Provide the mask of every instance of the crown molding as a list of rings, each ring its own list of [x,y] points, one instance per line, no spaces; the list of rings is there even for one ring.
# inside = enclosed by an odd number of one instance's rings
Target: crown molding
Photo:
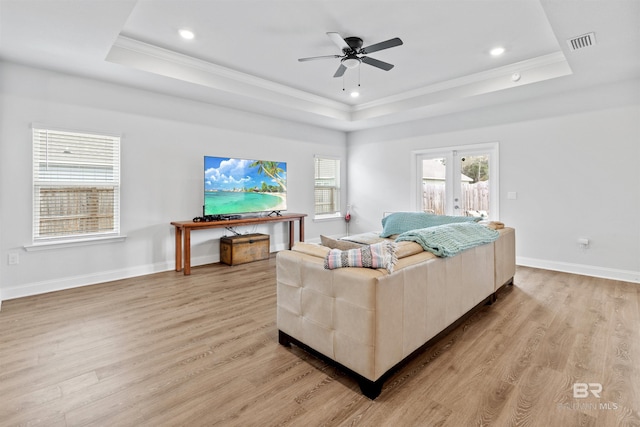
[[[562,51],[558,51],[553,53],[522,61],[510,64],[500,67],[440,82],[380,99],[367,103],[359,104],[354,107],[354,111],[360,111],[383,106],[422,96],[458,88],[472,85],[507,76],[509,77],[516,72],[521,73],[559,64],[566,64],[567,61]],[[558,77],[556,75],[550,74],[548,78]],[[509,83],[508,87],[512,87],[513,83]]]
[[[247,101],[259,100],[284,108],[291,113],[295,111],[334,120],[350,128],[364,122],[419,110],[444,111],[455,106],[456,102],[476,96],[568,75],[572,73],[564,54],[560,51],[477,73],[433,84],[366,103],[355,105],[346,104],[271,81],[134,39],[120,34],[106,57],[108,61],[141,70],[241,96]],[[519,73],[523,78],[512,80],[513,73]]]
[[[481,96],[532,84],[572,74],[572,70],[562,53],[554,53],[490,70],[439,83],[379,100],[375,102],[357,106],[352,115],[352,122],[376,122],[395,113],[403,113],[405,118],[409,118],[414,113],[433,115],[446,114],[464,108],[464,104],[477,104]],[[515,72],[520,74],[516,80],[512,78]]]
[[[107,57],[107,61],[116,62],[136,68],[142,68],[139,61],[132,61],[128,64],[122,61],[114,60],[116,56],[113,52],[124,51],[139,55],[138,59],[145,58],[152,58],[187,70],[195,70],[205,73],[209,76],[223,80],[229,80],[250,87],[254,87],[319,106],[336,110],[342,113],[349,113],[354,109],[350,105],[336,101],[264,79],[183,54],[147,43],[125,36],[119,35]],[[189,73],[185,73],[184,80],[189,81]]]

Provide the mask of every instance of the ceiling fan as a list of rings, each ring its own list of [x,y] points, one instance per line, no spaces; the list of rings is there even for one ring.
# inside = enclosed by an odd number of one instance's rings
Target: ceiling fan
[[[363,56],[375,52],[404,44],[400,38],[394,38],[362,48],[363,40],[358,37],[348,37],[344,38],[339,34],[335,32],[326,32],[329,37],[342,51],[343,55],[330,55],[302,58],[297,60],[302,62],[320,59],[335,58],[341,58],[341,63],[333,77],[342,77],[347,69],[355,68],[362,63],[364,63],[389,72],[395,65],[366,56]]]

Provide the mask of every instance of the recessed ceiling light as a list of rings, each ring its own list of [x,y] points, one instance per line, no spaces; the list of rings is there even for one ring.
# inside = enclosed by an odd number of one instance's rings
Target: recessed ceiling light
[[[503,47],[496,47],[490,50],[490,54],[495,57],[495,56],[499,56],[503,54],[505,52],[505,48]]]
[[[180,36],[185,39],[189,40],[194,39],[195,35],[193,32],[187,29],[180,29],[179,32]]]

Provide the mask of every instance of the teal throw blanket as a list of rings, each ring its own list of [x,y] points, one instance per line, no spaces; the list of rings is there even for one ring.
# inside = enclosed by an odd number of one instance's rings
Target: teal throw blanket
[[[477,246],[495,241],[499,236],[500,233],[483,225],[472,222],[455,223],[408,231],[401,234],[396,238],[396,241],[411,241],[419,243],[425,251],[428,251],[440,257],[451,257],[467,249]]]

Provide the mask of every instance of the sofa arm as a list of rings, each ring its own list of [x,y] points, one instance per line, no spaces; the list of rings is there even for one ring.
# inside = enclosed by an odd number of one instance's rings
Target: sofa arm
[[[515,274],[515,229],[506,226],[504,229],[499,229],[500,237],[494,242],[495,254],[495,273],[494,290],[498,290],[503,285],[512,281]]]

